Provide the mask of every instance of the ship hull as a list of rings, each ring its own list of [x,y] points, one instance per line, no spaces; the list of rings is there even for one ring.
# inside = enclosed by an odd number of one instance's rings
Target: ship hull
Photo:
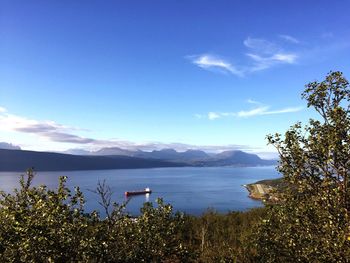
[[[125,196],[139,195],[148,194],[152,193],[152,191],[147,191],[141,190],[143,191],[129,191],[125,192]]]

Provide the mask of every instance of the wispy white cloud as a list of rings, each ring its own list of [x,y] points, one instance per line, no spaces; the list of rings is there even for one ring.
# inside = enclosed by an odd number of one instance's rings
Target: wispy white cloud
[[[262,70],[270,68],[278,64],[292,64],[296,63],[298,56],[296,53],[284,51],[280,46],[264,39],[251,38],[249,37],[243,42],[245,46],[249,48],[250,52],[245,54],[253,61],[253,65],[249,67],[248,71],[253,72]]]
[[[288,42],[294,43],[295,44],[299,44],[300,42],[299,40],[294,37],[290,36],[291,35],[287,35],[281,34],[283,35],[279,35],[280,38]]]
[[[248,99],[247,102],[247,103],[252,104],[254,104],[259,105],[263,103],[256,101],[252,99]]]
[[[269,108],[269,106],[260,106],[250,110],[243,110],[236,113],[236,116],[239,117],[250,117],[258,115],[264,115],[264,113],[266,113]]]
[[[270,56],[261,57],[260,55],[248,53],[247,56],[251,58],[254,62],[254,64],[250,69],[251,72],[263,70],[271,67],[277,64],[293,64],[296,62],[297,56],[296,54],[290,53],[277,53]]]
[[[251,109],[247,110],[243,110],[236,112],[209,112],[207,115],[207,119],[212,120],[214,120],[226,117],[247,118],[256,116],[269,115],[280,114],[296,112],[300,111],[304,108],[302,107],[287,107],[275,110],[271,110],[271,106],[265,105],[257,101],[250,99],[246,101],[251,104],[255,105],[255,107]],[[205,115],[200,115],[203,116]]]
[[[244,45],[248,48],[254,50],[259,53],[262,54],[272,54],[280,51],[281,48],[276,44],[267,40],[263,39],[247,37],[243,42]]]
[[[249,117],[262,115],[266,115],[279,114],[296,112],[300,111],[304,108],[302,107],[289,107],[276,110],[268,110],[271,108],[268,106],[261,106],[257,108],[256,108],[246,111],[239,111],[237,114],[238,117]]]
[[[7,111],[6,108],[2,107],[0,107],[0,113],[6,112]]]
[[[193,63],[198,66],[205,69],[217,69],[222,70],[238,76],[242,76],[243,73],[230,63],[226,61],[223,59],[207,54],[202,54],[204,55],[196,56],[192,56],[188,57],[191,58]]]
[[[213,120],[217,119],[221,117],[221,114],[220,114],[213,112],[209,112],[208,114],[208,118],[209,120]]]
[[[193,63],[201,68],[208,70],[218,70],[225,73],[229,73],[241,77],[246,75],[246,74],[270,68],[279,64],[295,64],[299,56],[297,53],[291,51],[287,51],[281,46],[276,43],[269,41],[265,39],[249,37],[243,41],[243,45],[247,48],[247,52],[245,54],[248,59],[243,65],[234,65],[226,59],[213,55],[205,54],[194,56],[187,56]],[[280,37],[287,41],[296,43],[298,40],[288,35],[280,35]]]
[[[291,53],[276,53],[278,54],[274,54],[271,58],[271,60],[283,63],[293,64],[297,61],[295,60],[299,57],[295,54]]]

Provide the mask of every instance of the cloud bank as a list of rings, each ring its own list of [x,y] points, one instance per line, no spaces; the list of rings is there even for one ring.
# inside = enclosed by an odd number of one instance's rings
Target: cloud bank
[[[5,110],[0,113],[0,131],[7,131],[18,132],[28,134],[32,134],[41,138],[44,138],[50,141],[60,143],[67,143],[74,144],[85,149],[93,150],[97,150],[104,147],[119,147],[123,149],[148,151],[164,149],[165,148],[172,148],[178,151],[185,151],[189,149],[196,149],[211,152],[219,152],[227,150],[242,150],[251,151],[256,148],[246,145],[231,144],[229,145],[196,145],[181,143],[175,143],[149,142],[137,143],[125,140],[111,139],[104,140],[100,139],[85,137],[74,134],[78,131],[84,130],[75,127],[71,127],[60,124],[53,121],[41,121],[11,114]],[[9,147],[9,144],[3,144],[3,147]],[[215,115],[210,116],[215,119]],[[219,114],[217,118],[221,117]]]
[[[58,124],[52,121],[39,121],[15,115],[9,113],[5,110],[0,112],[0,130],[10,131],[14,131],[33,134],[43,137],[55,142],[64,142],[71,143],[84,144],[94,142],[94,139],[80,137],[80,136],[72,134],[71,132],[79,129]]]

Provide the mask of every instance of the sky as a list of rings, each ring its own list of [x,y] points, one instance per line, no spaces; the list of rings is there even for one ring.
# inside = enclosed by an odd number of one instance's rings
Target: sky
[[[300,97],[306,83],[316,80],[322,81],[328,71],[341,71],[350,79],[350,20],[349,15],[350,1],[257,1],[207,1],[203,0],[161,1],[99,1],[83,0],[33,1],[0,0],[0,142],[7,142],[27,150],[50,151],[64,151],[68,149],[96,150],[103,147],[116,147],[149,150],[173,147],[180,151],[188,149],[203,149],[209,151],[237,149],[258,153],[262,157],[273,156],[274,148],[267,146],[266,135],[270,133],[283,132],[297,121],[307,122],[309,118],[317,116]]]

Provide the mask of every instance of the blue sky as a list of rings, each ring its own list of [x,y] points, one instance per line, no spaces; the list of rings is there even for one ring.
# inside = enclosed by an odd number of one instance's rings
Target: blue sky
[[[0,140],[20,146],[24,149],[62,151],[72,148],[93,149],[109,146],[147,150],[171,147],[181,150],[195,148],[210,150],[241,149],[259,153],[263,156],[274,149],[266,147],[265,134],[284,131],[296,121],[306,121],[315,115],[301,99],[300,95],[306,83],[315,80],[321,80],[331,70],[341,70],[349,79],[350,37],[349,1],[213,1],[31,1],[0,1]]]

